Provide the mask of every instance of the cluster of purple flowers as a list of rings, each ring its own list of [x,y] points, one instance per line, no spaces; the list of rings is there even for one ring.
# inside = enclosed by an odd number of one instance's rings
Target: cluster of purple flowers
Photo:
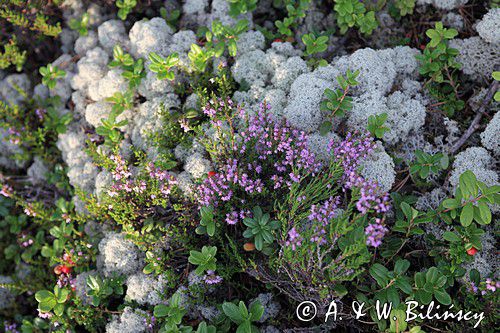
[[[112,197],[116,196],[122,191],[129,193],[143,194],[147,189],[147,182],[143,180],[133,180],[132,175],[123,159],[118,155],[113,155],[110,159],[115,163],[115,167],[111,172],[113,178],[115,182],[108,191],[108,194]],[[169,196],[172,190],[173,186],[177,184],[175,177],[167,171],[156,168],[152,162],[147,167],[146,171],[149,173],[150,178],[158,181],[159,191],[165,197]],[[151,194],[151,199],[156,199],[156,194]]]
[[[154,328],[156,323],[156,319],[154,315],[150,315],[152,316],[148,316],[148,318],[144,318],[144,324],[149,331],[153,331]]]
[[[40,121],[43,120],[45,115],[47,111],[44,109],[37,109],[36,108],[35,113],[37,117]]]
[[[489,292],[495,293],[497,289],[500,289],[500,281],[494,281],[490,278],[489,279],[488,277],[484,283],[484,288],[482,282],[479,287],[473,282],[470,283],[470,290],[471,292],[476,294],[481,288],[481,295],[485,295]]]
[[[24,209],[24,213],[29,216],[34,217],[36,217],[38,215],[34,208],[32,204],[27,204],[25,208]]]
[[[11,197],[13,192],[13,188],[7,184],[3,184],[0,190],[0,195],[7,197]]]
[[[330,151],[333,151],[333,157],[341,161],[344,171],[344,188],[349,189],[358,188],[360,193],[360,197],[356,204],[357,209],[363,214],[367,214],[370,209],[374,209],[376,212],[381,213],[387,212],[390,208],[389,201],[389,197],[387,193],[381,193],[376,182],[370,181],[359,175],[358,171],[360,166],[360,162],[367,158],[370,153],[376,148],[376,144],[371,136],[367,132],[355,137],[352,133],[348,133],[345,139],[338,145],[332,140],[329,145]]]
[[[220,276],[216,275],[214,271],[212,270],[208,270],[203,278],[204,282],[209,285],[221,283],[223,279]]]
[[[262,103],[259,112],[254,116],[248,118],[248,122],[233,140],[230,147],[230,157],[223,160],[217,169],[219,171],[208,176],[198,188],[198,200],[200,205],[217,207],[224,203],[231,203],[240,204],[243,197],[259,195],[267,190],[291,187],[293,183],[300,182],[304,176],[314,174],[320,170],[322,164],[317,162],[313,153],[308,149],[307,136],[304,132],[293,129],[285,122],[276,122],[268,111],[269,106]],[[249,214],[245,211],[231,210],[226,216],[227,224],[235,224]],[[230,101],[225,102],[218,100],[216,110],[212,104],[205,107],[204,112],[214,118],[222,107],[235,105]]]
[[[365,234],[367,237],[366,243],[370,246],[375,247],[375,248],[380,246],[383,238],[388,231],[386,227],[382,225],[382,220],[378,218],[376,218],[374,223],[370,223],[365,229]]]
[[[20,131],[14,128],[10,127],[7,132],[9,140],[10,143],[16,145],[20,144],[21,139],[21,135]]]
[[[66,274],[64,273],[63,273],[58,276],[57,285],[59,288],[63,288],[67,286],[71,286],[69,287],[73,290],[77,289],[76,288],[76,279],[72,277],[71,273]]]
[[[33,244],[34,242],[32,238],[30,238],[25,234],[21,234],[20,243],[21,247],[25,247],[25,248]]]
[[[288,238],[285,244],[287,247],[291,247],[294,252],[298,246],[299,248],[302,244],[302,240],[303,240],[302,236],[298,233],[295,227],[292,227],[288,232]]]
[[[310,241],[316,243],[320,245],[326,244],[327,242],[324,236],[327,233],[326,228],[329,224],[333,218],[337,217],[338,208],[340,201],[340,197],[331,197],[320,205],[311,205],[310,213],[308,217],[309,221],[313,222],[313,229],[314,231],[311,237]]]
[[[4,329],[5,333],[19,333],[19,331],[17,329],[17,324],[15,323],[9,323],[8,321],[4,321]]]

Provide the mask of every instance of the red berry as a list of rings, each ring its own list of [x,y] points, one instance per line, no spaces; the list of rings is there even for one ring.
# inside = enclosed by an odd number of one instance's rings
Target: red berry
[[[478,251],[476,248],[472,247],[468,250],[467,249],[467,254],[471,256],[475,255]]]
[[[67,274],[71,272],[71,267],[65,266],[60,266],[62,267],[60,269],[62,273]]]
[[[208,177],[212,177],[216,175],[216,172],[214,171],[209,171],[208,173]]]
[[[277,39],[274,40],[274,42],[283,42],[282,39],[277,38]]]

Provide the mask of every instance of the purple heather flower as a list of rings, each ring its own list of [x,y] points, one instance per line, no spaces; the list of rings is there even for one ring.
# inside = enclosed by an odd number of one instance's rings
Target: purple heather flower
[[[5,333],[19,333],[19,331],[17,329],[17,324],[15,323],[11,323],[10,325],[8,321],[4,321],[4,329]]]
[[[6,197],[11,197],[12,195],[13,190],[12,187],[6,184],[4,184],[1,189],[0,191],[0,195],[2,195]]]
[[[239,215],[238,212],[234,211],[233,211],[230,213],[226,214],[226,218],[225,221],[230,225],[232,225],[237,224]]]
[[[494,292],[496,291],[497,285],[497,284],[499,284],[494,281],[491,280],[493,279],[487,278],[486,281],[486,289],[491,291]]]
[[[297,247],[300,247],[302,243],[302,237],[296,230],[294,226],[288,233],[288,239],[285,243],[286,246],[291,246],[293,251],[295,251]]]
[[[11,127],[10,127],[7,132],[9,136],[9,142],[15,145],[18,145],[20,142],[21,135],[19,131],[18,130]]]
[[[39,120],[43,120],[44,117],[47,111],[44,109],[37,109],[36,108],[35,113]]]
[[[367,242],[366,240],[367,245],[375,247],[375,248],[380,246],[383,238],[388,229],[383,226],[377,218],[376,223],[372,223],[368,225],[365,229],[365,235],[367,235]]]
[[[206,274],[203,279],[204,279],[205,283],[210,285],[215,284],[222,282],[223,278],[217,275],[216,275],[214,271],[210,270],[209,269],[206,273]]]

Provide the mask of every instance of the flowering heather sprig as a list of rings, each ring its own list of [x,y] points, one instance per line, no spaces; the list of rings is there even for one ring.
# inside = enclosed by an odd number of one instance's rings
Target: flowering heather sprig
[[[127,179],[131,176],[131,173],[129,172],[125,162],[120,155],[113,155],[109,158],[114,162],[115,162],[115,168],[111,172],[114,180],[118,180]]]
[[[295,228],[294,226],[288,233],[288,238],[286,242],[285,241],[285,245],[291,247],[294,252],[298,246],[299,248],[302,244],[303,237],[299,234]]]
[[[115,168],[111,172],[115,181],[108,191],[108,196],[115,197],[120,193],[131,194],[142,194],[148,190],[148,183],[144,180],[135,180],[131,179],[132,174],[129,172],[126,164],[120,156],[115,155],[110,158],[115,162]],[[153,163],[151,163],[145,168],[149,175],[150,179],[156,181],[159,191],[164,197],[168,197],[171,193],[173,186],[177,184],[175,177],[170,173],[155,167]],[[151,199],[155,199],[156,195],[151,193]]]
[[[20,243],[21,247],[23,247],[25,248],[33,244],[34,243],[33,239],[29,238],[28,237],[26,234],[21,234]]]
[[[36,211],[34,209],[32,204],[27,204],[24,210],[24,213],[29,216],[34,217],[36,217],[38,215]]]
[[[36,115],[40,121],[43,120],[44,117],[47,111],[44,109],[36,109],[35,112]]]
[[[75,290],[76,286],[76,279],[72,277],[72,276],[70,273],[66,274],[63,273],[58,276],[57,286],[60,288],[62,288],[66,286],[70,286],[71,289]]]
[[[13,193],[13,188],[7,184],[3,184],[0,190],[0,195],[7,197],[11,197]]]
[[[366,240],[367,245],[377,248],[378,247],[382,244],[382,240],[385,235],[388,231],[388,229],[381,224],[381,220],[377,218],[374,223],[369,224],[365,229],[365,235],[367,235],[367,242]]]
[[[262,193],[266,190],[276,190],[286,187],[290,188],[293,184],[301,181],[304,177],[316,174],[322,167],[308,147],[307,136],[304,132],[291,128],[288,123],[275,121],[270,113],[268,113],[269,105],[262,104],[256,116],[245,118],[249,121],[235,136],[229,148],[230,157],[226,157],[218,168],[217,172],[204,180],[198,188],[198,200],[201,206],[211,205],[217,207],[225,202],[229,202],[233,199],[256,195]],[[226,217],[229,224],[236,224],[236,214],[231,210]],[[226,103],[219,101],[215,104],[229,107],[235,107],[230,100]],[[206,114],[212,114],[213,105],[205,106]]]
[[[10,143],[16,145],[20,144],[21,138],[21,133],[17,129],[10,127],[7,132],[9,140]]]
[[[212,270],[207,270],[206,274],[203,279],[205,283],[210,285],[215,284],[221,283],[223,279],[223,278],[215,274],[216,273]]]
[[[144,324],[147,328],[149,331],[153,331],[154,328],[156,324],[156,319],[154,315],[149,316],[151,317],[148,316],[148,318],[144,318]]]
[[[367,132],[355,137],[352,133],[348,133],[345,139],[338,144],[332,140],[329,144],[329,150],[333,152],[333,157],[340,160],[344,170],[344,188],[347,189],[359,188],[360,197],[356,205],[357,209],[363,214],[366,214],[370,209],[374,209],[378,213],[387,212],[390,208],[388,194],[381,192],[377,183],[366,179],[359,175],[358,171],[362,160],[367,158],[370,153],[376,148],[376,144],[371,136]]]
[[[5,333],[19,333],[19,331],[17,329],[17,324],[15,323],[11,323],[10,325],[8,321],[4,321],[4,329]]]
[[[486,285],[486,290],[488,290],[492,292],[495,292],[497,288],[500,288],[500,281],[496,281],[496,282],[489,278],[488,279],[487,277],[485,287]]]

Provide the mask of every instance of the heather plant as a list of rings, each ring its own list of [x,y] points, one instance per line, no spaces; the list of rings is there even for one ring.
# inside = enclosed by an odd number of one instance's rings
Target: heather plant
[[[0,55],[0,69],[5,69],[12,65],[16,68],[17,71],[21,71],[23,66],[26,61],[27,53],[26,51],[21,51],[18,46],[15,36],[3,45],[4,51]]]
[[[97,165],[111,173],[113,181],[99,201],[93,196],[88,197],[90,211],[101,219],[111,218],[118,224],[122,225],[125,230],[138,236],[146,230],[153,236],[153,229],[163,229],[166,225],[154,224],[146,218],[153,212],[155,207],[161,207],[166,208],[171,206],[170,194],[176,190],[176,181],[174,175],[167,171],[155,166],[152,162],[147,162],[142,158],[143,163],[138,163],[139,171],[137,175],[133,176],[127,163],[119,154],[113,154],[109,156],[90,147],[92,155]]]
[[[4,129],[7,133],[4,139],[19,147],[19,151],[15,154],[14,159],[21,162],[28,160],[34,155],[41,156],[44,160],[55,162],[60,155],[55,145],[58,134],[64,133],[72,118],[71,113],[60,114],[59,110],[60,104],[59,96],[42,100],[29,99],[21,104],[8,104],[0,101],[0,127]],[[25,94],[25,92],[21,91],[19,92]]]
[[[216,137],[224,140],[225,144],[215,146],[208,138],[205,144],[217,166],[198,187],[198,202],[203,207],[212,206],[217,234],[223,233],[236,240],[240,232],[244,237],[255,236],[255,246],[258,250],[266,242],[271,248],[265,252],[271,255],[273,270],[287,272],[287,276],[298,290],[306,291],[306,285],[324,286],[326,282],[350,280],[362,272],[362,265],[369,261],[369,246],[377,247],[384,233],[383,220],[377,219],[374,223],[382,228],[376,230],[366,229],[370,213],[381,214],[388,209],[388,197],[376,189],[377,185],[364,179],[356,173],[359,161],[372,151],[375,145],[370,137],[358,139],[350,135],[337,148],[331,143],[333,157],[328,164],[322,165],[309,150],[305,133],[290,128],[286,123],[274,120],[267,110],[268,106],[262,105],[256,116],[248,116],[230,100],[214,99],[207,104],[204,111],[210,118],[216,132]],[[344,203],[339,194],[342,188],[351,191],[351,199]],[[233,117],[239,114],[239,119],[244,119],[240,127],[235,127]],[[251,211],[246,202],[261,206]],[[240,229],[242,222],[250,228],[246,232]],[[267,224],[268,219],[275,219],[279,222]],[[272,216],[264,215],[261,211],[272,212]],[[262,241],[256,239],[262,233]],[[279,248],[279,257],[274,253]]]

